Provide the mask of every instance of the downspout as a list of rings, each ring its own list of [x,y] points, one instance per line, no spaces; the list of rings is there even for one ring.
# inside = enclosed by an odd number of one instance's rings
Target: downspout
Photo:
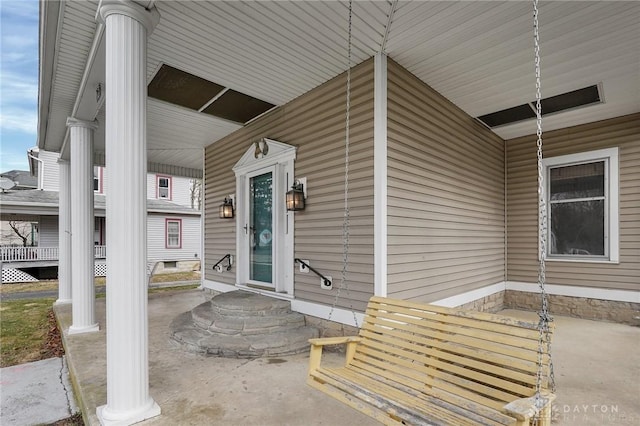
[[[39,190],[43,190],[44,172],[44,162],[43,160],[36,157],[30,152],[32,151],[27,151],[27,156],[31,159],[36,161],[39,162],[38,175],[38,188]]]

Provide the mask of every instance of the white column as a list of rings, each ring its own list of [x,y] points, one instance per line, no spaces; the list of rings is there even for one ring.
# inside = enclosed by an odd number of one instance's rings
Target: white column
[[[70,186],[70,165],[68,161],[58,159],[59,171],[59,225],[58,223],[59,243],[58,278],[59,283],[57,304],[66,304],[71,303],[72,299],[71,276],[71,209]]]
[[[148,329],[146,264],[147,260],[146,201],[147,146],[146,139],[146,116],[147,88],[146,79],[147,37],[159,20],[157,9],[147,10],[131,1],[103,1],[99,10],[99,19],[105,22],[106,64],[105,84],[106,94],[105,151],[109,193],[106,198],[107,264],[107,325],[107,404],[96,409],[101,424],[132,424],[160,414],[160,408],[149,395],[148,364]]]
[[[69,334],[76,334],[97,331],[98,327],[95,317],[94,256],[94,222],[93,159],[93,135],[97,127],[96,123],[76,119],[71,117],[66,120],[70,131],[70,140],[71,158],[70,165],[71,231],[71,251],[73,258],[71,265],[72,297],[72,324],[69,329]]]

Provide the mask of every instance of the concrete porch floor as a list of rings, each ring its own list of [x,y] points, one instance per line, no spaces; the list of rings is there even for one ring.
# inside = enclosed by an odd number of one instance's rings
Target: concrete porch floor
[[[178,315],[207,300],[207,296],[200,289],[149,295],[150,394],[163,410],[161,416],[145,421],[144,425],[368,425],[376,422],[305,384],[308,354],[274,358],[261,358],[252,360],[205,357],[185,352],[169,343],[169,323]],[[558,393],[554,425],[640,425],[640,328],[623,325],[557,316],[553,348]],[[106,403],[105,299],[97,299],[96,314],[102,330],[96,333],[68,336],[67,331],[71,322],[71,306],[55,306],[63,332],[69,367],[81,408],[90,425],[99,425],[95,408]],[[536,313],[508,310],[501,314],[536,320]],[[323,362],[340,363],[344,356],[330,352]]]

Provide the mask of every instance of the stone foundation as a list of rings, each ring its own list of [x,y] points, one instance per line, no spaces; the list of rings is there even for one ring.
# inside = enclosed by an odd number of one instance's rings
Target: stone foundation
[[[555,295],[548,295],[549,309],[552,315],[562,315],[585,319],[597,320],[628,324],[636,326],[640,326],[640,303],[614,301]],[[524,292],[511,290],[507,290],[504,295],[504,309],[518,309],[534,311],[539,311],[541,307],[541,295],[537,293]]]
[[[467,310],[472,310],[481,312],[496,313],[504,309],[504,291],[501,291],[484,297],[457,307],[456,308]]]
[[[155,265],[154,274],[166,274],[180,272],[200,271],[200,260],[189,260],[187,261],[160,261]],[[173,263],[176,263],[174,268]]]

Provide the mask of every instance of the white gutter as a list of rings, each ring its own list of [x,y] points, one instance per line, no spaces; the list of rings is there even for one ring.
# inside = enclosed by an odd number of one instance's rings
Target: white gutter
[[[40,167],[38,169],[38,188],[39,190],[43,190],[44,175],[44,162],[43,160],[36,157],[30,152],[32,151],[27,151],[27,156],[31,159],[36,161],[40,163]]]

